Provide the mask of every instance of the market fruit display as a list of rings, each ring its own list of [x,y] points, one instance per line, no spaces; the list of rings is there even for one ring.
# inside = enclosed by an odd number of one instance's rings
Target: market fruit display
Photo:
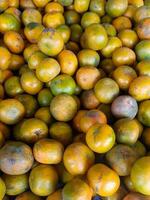
[[[0,200],[150,200],[150,0],[0,0]]]

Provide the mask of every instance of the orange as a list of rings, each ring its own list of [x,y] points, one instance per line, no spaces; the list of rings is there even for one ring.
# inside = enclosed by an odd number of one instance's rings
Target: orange
[[[67,74],[71,76],[74,75],[74,74],[76,71],[78,67],[78,61],[76,56],[72,51],[68,50],[63,50],[58,56],[58,62],[60,63],[61,73],[63,73]]]
[[[95,124],[89,128],[86,134],[86,140],[87,144],[90,148],[93,151],[97,153],[105,153],[111,149],[114,146],[115,142],[115,135],[114,131],[109,125],[105,124],[97,124],[99,123]]]
[[[31,170],[29,178],[29,183],[31,191],[35,194],[39,196],[47,196],[53,193],[56,189],[56,188],[58,181],[58,176],[56,171],[54,167],[50,165],[47,165],[39,164]]]
[[[96,67],[90,66],[83,66],[85,67],[80,67],[77,71],[76,75],[76,79],[77,83],[82,89],[87,90],[92,89],[96,83],[100,78],[100,74],[101,75],[99,71]]]
[[[81,118],[79,122],[80,130],[81,128],[82,132],[86,133],[92,125],[97,124],[95,123],[105,124],[107,123],[107,119],[104,113],[97,109],[93,109],[83,113],[83,115],[81,115]]]
[[[42,60],[39,64],[36,69],[36,75],[38,79],[42,82],[48,82],[50,81],[57,76],[60,72],[60,67],[59,63],[54,59],[52,58],[46,58]]]
[[[81,179],[77,178],[75,178],[73,179],[65,185],[62,191],[62,198],[65,199],[72,200],[70,199],[78,200],[82,199],[83,200],[91,200],[93,192],[92,190],[86,182]]]
[[[33,151],[34,157],[39,163],[46,164],[57,164],[61,162],[63,154],[63,145],[59,142],[57,140],[49,139],[42,139],[38,141],[34,144]]]
[[[120,185],[120,180],[118,174],[114,171],[105,165],[103,164],[95,164],[89,169],[87,174],[87,178],[89,185],[93,188],[94,192],[101,196],[105,197],[113,195],[118,189]],[[111,188],[110,186],[111,184]]]
[[[66,147],[63,158],[63,162],[65,167],[70,174],[75,175],[82,175],[86,173],[90,166],[91,167],[94,163],[95,159],[95,155],[94,154],[85,144],[78,142],[76,142]],[[75,153],[77,152],[80,152],[80,154]]]
[[[36,94],[42,89],[43,85],[41,81],[39,80],[38,79],[35,74],[34,72],[30,71],[23,73],[20,80],[21,84],[22,87],[25,92],[29,94],[34,95]]]
[[[7,48],[1,46],[0,49],[0,69],[2,70],[6,70],[9,66],[11,62],[11,54],[8,50]]]
[[[21,142],[13,141],[9,141],[1,148],[0,155],[0,164],[1,172],[2,170],[5,174],[12,175],[19,175],[24,174],[30,170],[33,164],[34,157],[33,159],[33,157],[31,148],[26,144]],[[11,159],[11,163],[10,161]],[[23,162],[23,166],[22,164]]]
[[[5,33],[4,36],[4,41],[7,46],[11,52],[16,53],[21,53],[23,51],[25,44],[24,46],[24,41],[20,34],[14,31],[9,31]]]
[[[51,28],[46,28],[42,33],[39,38],[38,45],[40,50],[44,53],[49,56],[53,56],[51,57],[58,55],[60,53],[64,46],[64,42],[62,37],[61,36],[55,29]]]

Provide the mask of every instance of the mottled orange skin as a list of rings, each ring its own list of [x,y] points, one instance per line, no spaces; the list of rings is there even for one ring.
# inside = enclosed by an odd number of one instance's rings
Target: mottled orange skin
[[[150,91],[149,93],[150,89],[150,77],[148,76],[140,76],[138,77],[132,81],[132,83],[130,85],[129,90],[129,94],[133,97],[138,101],[146,100],[150,98]]]
[[[137,34],[134,30],[130,29],[124,29],[120,31],[118,35],[118,36],[122,42],[123,46],[125,46],[132,49],[138,42],[139,38],[138,40],[138,36]]]
[[[42,120],[35,118],[28,118],[30,119],[25,119],[21,125],[17,139],[18,140],[20,140],[30,144],[34,143],[43,138],[46,138],[48,134],[48,128],[46,124],[46,122],[45,124]]]
[[[36,6],[36,7],[41,8],[45,7],[47,3],[48,3],[52,0],[32,0],[33,2]]]
[[[45,12],[48,13],[58,12],[63,13],[64,12],[64,8],[60,3],[56,2],[52,2],[48,3],[45,7]]]
[[[11,58],[11,62],[9,66],[9,69],[13,71],[19,70],[21,66],[25,64],[25,61],[23,56],[22,55],[12,54]]]
[[[40,12],[41,11],[36,10],[38,9],[30,8],[25,9],[22,13],[22,21],[24,24],[25,25],[26,25],[32,22],[41,23],[42,23],[42,16]]]
[[[39,164],[31,170],[29,178],[29,183],[31,191],[35,194],[39,196],[47,196],[53,193],[56,189],[56,188],[58,181],[58,175],[54,167],[50,165]]]
[[[65,168],[69,171],[70,174],[75,175],[82,175],[86,173],[90,166],[91,167],[94,163],[95,159],[95,155],[94,154],[85,144],[81,143],[74,143],[70,145],[66,148],[66,149],[64,153],[63,160]],[[80,151],[80,155],[79,153]]]
[[[24,50],[23,55],[25,60],[28,61],[29,57],[35,52],[40,50],[39,49],[37,45],[35,44],[31,44],[27,46]]]
[[[136,59],[136,55],[135,55],[134,51],[126,47],[122,47],[117,49],[113,52],[112,57],[112,59],[116,67],[123,65],[127,65],[131,66],[135,63]]]
[[[112,102],[119,94],[119,87],[117,83],[113,79],[109,78],[103,78],[101,79],[96,83],[94,88],[94,92],[96,96],[101,103],[103,103],[107,104],[112,103]],[[107,92],[107,93],[105,92],[106,90]]]
[[[0,49],[0,69],[3,70],[9,69],[8,68],[11,62],[11,54],[7,48],[1,46]]]
[[[38,93],[42,88],[43,84],[36,76],[34,72],[30,71],[28,72],[26,72],[22,74],[20,81],[21,81],[21,85],[25,92],[29,94],[34,95]]]
[[[80,121],[84,115],[87,111],[85,110],[79,110],[75,116],[74,115],[73,122],[73,126],[77,131],[81,132],[80,123]]]
[[[25,191],[29,188],[28,181],[28,174],[26,173],[27,174],[17,175],[11,175],[3,174],[2,177],[5,183],[6,187],[6,194],[11,196],[20,194]]]
[[[98,69],[94,67],[90,66],[86,66],[88,67],[80,67],[77,72],[76,75],[76,79],[77,83],[82,89],[87,90],[92,89],[96,83],[100,78],[100,73]]]
[[[86,90],[85,92],[84,90],[81,96],[81,102],[85,109],[93,109],[97,108],[97,107],[100,103],[96,96],[95,95],[93,90]]]
[[[42,139],[38,141],[34,144],[33,151],[34,157],[39,163],[46,164],[57,164],[61,162],[63,154],[64,149],[62,144],[56,140],[50,139]]]
[[[144,6],[146,5],[139,7],[138,8],[137,10],[136,8],[136,12],[134,14],[134,20],[137,24],[138,23],[142,20],[146,18],[149,18],[150,16],[150,7],[148,6]]]
[[[74,74],[76,71],[78,67],[78,61],[76,56],[72,51],[68,50],[63,50],[58,56],[58,60],[60,64],[61,72],[62,73],[63,73],[67,74],[71,76],[74,75]]]
[[[126,66],[119,66],[121,67],[117,67],[112,73],[112,76],[115,81],[116,81],[119,86],[119,88],[123,90],[127,90],[129,88],[130,84],[137,76],[136,72],[132,67]]]
[[[27,145],[25,143],[13,141],[9,141],[1,148],[0,153],[0,166],[2,171],[7,174],[12,175],[19,175],[23,174],[27,172],[31,169],[33,162],[33,157],[31,148]]]
[[[32,22],[28,24],[27,25],[24,29],[24,33],[26,37],[30,43],[37,43],[40,36],[40,35],[44,29],[44,26],[43,25],[39,23]]]
[[[138,8],[134,5],[128,5],[128,6],[124,14],[124,16],[129,17],[127,18],[133,19],[135,13],[137,9]]]
[[[118,174],[114,171],[105,165],[103,164],[95,164],[89,169],[87,174],[87,178],[89,185],[93,188],[94,192],[101,196],[105,197],[106,196],[110,196],[114,194],[118,189],[120,185],[120,180]],[[109,184],[113,186],[111,188],[109,185]]]
[[[97,153],[105,153],[107,152],[114,146],[116,137],[114,131],[109,125],[105,124],[101,124],[97,123],[90,127],[87,133],[86,134],[86,142],[87,144],[92,150],[93,151]]]
[[[124,16],[121,16],[117,18],[112,21],[112,23],[118,32],[124,29],[130,29],[132,26],[132,24],[129,18]]]
[[[43,25],[48,28],[56,28],[61,25],[64,24],[65,24],[65,20],[63,14],[59,12],[55,12],[51,13],[46,13],[43,17]]]
[[[143,60],[136,65],[136,69],[138,73],[140,76],[145,75],[146,75],[150,76],[150,61],[148,60]]]
[[[150,18],[145,18],[147,19],[144,19],[141,21],[139,23],[136,30],[137,30],[137,33],[140,39],[142,40],[146,39],[150,39]]]
[[[20,0],[19,4],[20,2],[20,7],[24,9],[29,8],[35,8],[35,5],[32,0]]]
[[[117,144],[117,145],[113,147],[110,151],[106,153],[106,158],[107,162],[111,167],[111,168],[115,170],[119,176],[128,176],[130,173],[133,165],[137,158],[137,155],[134,150],[130,147],[126,145],[121,144]]]
[[[68,124],[64,122],[56,122],[52,124],[49,129],[50,136],[54,139],[55,139],[60,142],[64,145],[66,146],[67,145],[71,143],[73,135],[72,131],[72,127]]]
[[[20,53],[23,51],[25,44],[24,46],[24,42],[23,39],[20,34],[14,31],[9,31],[5,33],[4,37],[4,41],[5,43],[11,52],[12,51],[14,53]]]
[[[82,132],[86,133],[90,127],[96,123],[105,124],[107,123],[107,119],[104,113],[97,109],[92,109],[94,110],[90,110],[85,113],[84,114],[81,119],[79,123],[80,128],[82,131]]]
[[[52,115],[56,120],[65,122],[69,121],[73,119],[76,113],[78,108],[77,106],[78,106],[76,101],[73,97],[73,96],[66,94],[60,94],[56,96],[52,99],[50,106],[50,110]],[[61,113],[60,111],[61,109]]]
[[[82,199],[83,200],[91,200],[93,195],[93,192],[91,187],[83,180],[79,178],[75,178],[73,179],[65,185],[62,191],[62,199],[66,199],[70,200],[74,199],[78,200]]]

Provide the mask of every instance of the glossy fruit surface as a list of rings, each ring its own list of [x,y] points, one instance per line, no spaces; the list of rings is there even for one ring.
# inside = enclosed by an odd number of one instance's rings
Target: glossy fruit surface
[[[118,97],[119,91],[119,87],[115,81],[113,79],[109,78],[102,78],[104,79],[100,79],[96,84],[94,88],[94,91],[96,96],[102,104],[103,103],[110,103],[114,100],[117,95]],[[107,91],[107,93],[104,92]]]
[[[148,40],[143,40],[141,41],[136,45],[135,50],[137,57],[139,61],[144,60],[150,60],[150,52],[149,54],[150,50],[149,52],[150,46],[150,41]]]
[[[106,11],[110,16],[115,17],[121,16],[125,11],[127,9],[128,1],[124,0],[126,1],[122,0],[108,0],[108,2],[106,4]]]
[[[89,26],[85,29],[84,38],[85,36],[85,41],[86,41],[85,43],[86,47],[91,49],[94,50],[100,50],[105,47],[108,41],[107,33],[106,32],[103,26],[99,24],[93,24]]]
[[[140,135],[140,127],[138,121],[135,119],[123,118],[125,119],[121,119],[117,121],[116,122],[114,125],[114,129],[116,134],[118,143],[126,144],[128,145],[132,145],[136,143]]]
[[[36,75],[40,81],[44,82],[48,82],[50,81],[58,75],[60,71],[60,66],[59,64],[55,59],[51,58],[46,58],[40,62],[39,65],[36,70]]]
[[[3,198],[6,192],[6,187],[4,182],[0,177],[0,188],[1,190],[0,197]]]
[[[60,94],[58,95],[52,99],[50,106],[50,110],[54,118],[60,121],[69,121],[73,118],[77,111],[77,104],[74,98],[71,96],[67,94]],[[61,108],[61,113],[60,111]]]
[[[72,144],[67,147],[64,153],[63,159],[64,165],[69,172],[70,174],[75,175],[82,175],[86,173],[90,166],[91,167],[93,164],[95,159],[95,155],[94,154],[85,144],[77,142]],[[76,152],[80,152],[80,154],[76,154]]]
[[[42,88],[43,84],[36,76],[34,72],[32,71],[28,71],[24,73],[23,73],[20,80],[22,88],[23,88],[26,93],[33,95],[37,94]]]
[[[37,141],[34,146],[33,149],[33,153],[35,158],[39,163],[46,164],[55,164],[59,163],[62,159],[63,153],[63,145],[56,140],[48,139],[42,139],[38,141]]]
[[[78,65],[78,61],[76,55],[71,51],[67,50],[63,50],[58,56],[58,60],[60,64],[61,72],[67,74],[71,76],[74,74],[77,69]]]
[[[93,124],[95,125],[91,126],[86,134],[86,141],[89,147],[95,152],[100,153],[104,153],[108,151],[112,148],[115,143],[115,134],[113,130],[109,125],[105,124],[104,125],[98,124]]]
[[[51,81],[50,87],[53,95],[55,95],[55,96],[62,93],[70,94],[71,95],[75,93],[76,84],[74,80],[71,76],[65,74],[61,74],[63,75],[60,75],[55,78]]]
[[[130,85],[129,90],[129,94],[133,97],[138,101],[146,100],[149,99],[149,95],[150,85],[149,86],[150,77],[148,76],[141,76],[137,77],[136,79],[134,79]]]
[[[149,166],[150,168],[149,163],[150,158],[148,155],[147,157],[143,157],[136,161],[131,171],[131,179],[136,190],[137,191],[145,195],[150,195],[149,186]]]
[[[45,165],[41,164],[31,170],[29,178],[29,183],[31,191],[35,194],[39,196],[47,196],[54,192],[55,191],[58,180],[58,176],[56,171],[53,166],[49,165]]]
[[[20,29],[20,23],[13,15],[6,13],[2,13],[0,16],[0,25],[1,23],[0,28],[0,32],[4,33],[8,31],[19,31]]]
[[[148,100],[141,102],[139,106],[138,117],[139,121],[144,125],[149,127],[150,125],[150,116],[149,112],[150,108],[149,105],[150,107],[150,101]]]
[[[42,120],[34,118],[29,118],[31,119],[25,119],[20,128],[20,134],[18,135],[18,139],[25,142],[29,143],[33,143],[42,138],[45,138],[48,134],[48,128],[47,126]]]
[[[93,189],[95,193],[96,193],[101,196],[109,196],[114,194],[118,189],[120,184],[120,180],[119,177],[116,172],[111,169],[105,165],[103,164],[94,164],[88,171],[87,176],[88,182]],[[109,187],[109,184],[113,185],[111,186],[113,187]]]
[[[81,119],[78,120],[80,120],[79,122],[79,126],[82,131],[86,133],[91,126],[97,123],[102,124],[106,124],[107,122],[107,118],[105,114],[99,110],[98,109],[94,109],[83,113],[83,115],[81,115]]]
[[[18,175],[10,175],[4,174],[2,177],[5,183],[6,187],[6,194],[11,196],[20,194],[28,189],[29,185],[28,184],[28,174]]]
[[[48,28],[44,30],[40,36],[38,43],[38,45],[41,51],[47,55],[52,57],[58,55],[61,51],[63,49],[64,43],[62,37],[58,34],[60,33],[57,33],[55,29],[51,28]]]
[[[70,199],[79,200],[81,199],[86,200],[90,200],[92,197],[92,190],[87,183],[82,180],[78,178],[75,178],[72,180],[68,183],[67,183],[63,189],[62,193],[62,197],[65,199],[72,200]]]

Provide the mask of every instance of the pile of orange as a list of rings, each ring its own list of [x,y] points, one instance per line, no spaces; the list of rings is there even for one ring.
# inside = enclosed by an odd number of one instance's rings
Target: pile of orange
[[[13,0],[0,0],[0,200],[114,200],[150,200],[150,0]]]

